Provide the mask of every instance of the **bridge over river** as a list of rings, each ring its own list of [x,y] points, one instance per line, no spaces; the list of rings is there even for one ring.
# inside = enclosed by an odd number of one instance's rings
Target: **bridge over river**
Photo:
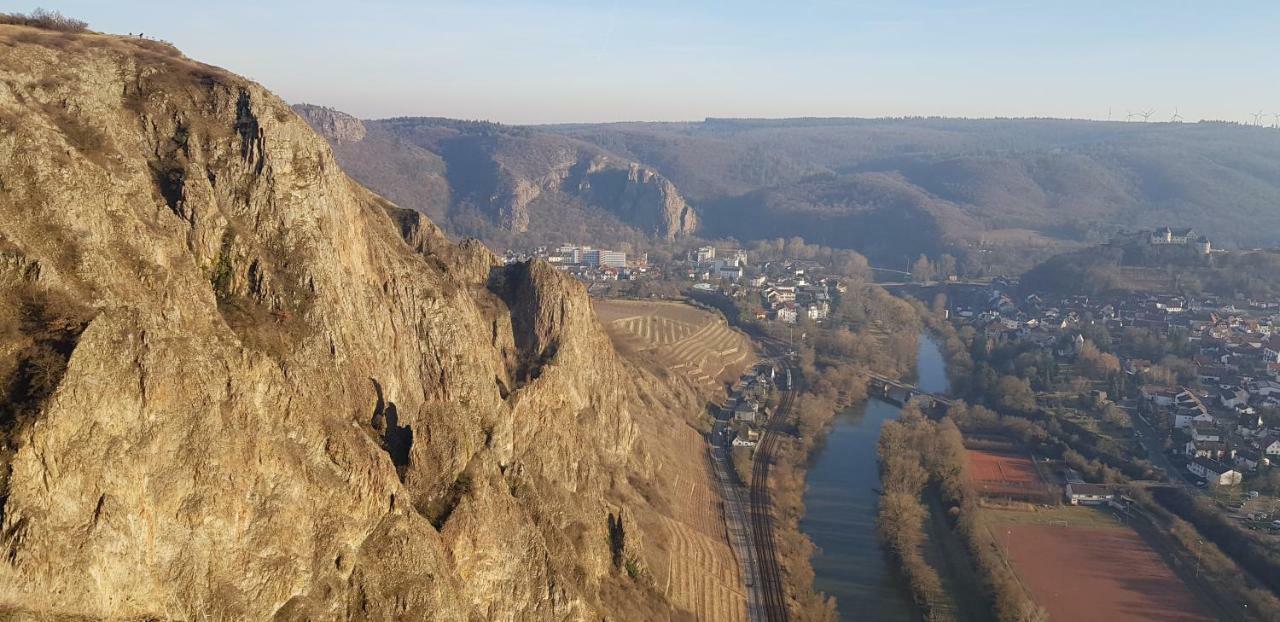
[[[951,405],[952,399],[942,394],[925,391],[912,384],[900,381],[872,372],[869,379],[869,388],[872,395],[900,405],[904,405],[915,400],[926,408]]]

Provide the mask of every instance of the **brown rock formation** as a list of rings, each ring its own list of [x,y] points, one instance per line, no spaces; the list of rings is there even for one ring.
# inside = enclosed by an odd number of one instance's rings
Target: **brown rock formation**
[[[367,134],[366,128],[360,120],[346,113],[330,108],[306,104],[294,105],[294,109],[319,134],[329,140],[339,143],[357,142],[363,140]]]
[[[674,185],[654,169],[620,157],[584,142],[531,128],[427,118],[405,118],[363,122],[369,132],[366,138],[351,140],[351,133],[335,131],[341,117],[355,121],[353,117],[328,109],[302,105],[294,108],[331,142],[340,162],[360,181],[426,213],[443,215],[442,200],[468,203],[483,210],[494,225],[511,232],[526,232],[540,216],[534,202],[539,200],[579,202],[588,208],[603,210],[648,235],[671,239],[696,232],[699,222],[694,211]]]
[[[0,613],[174,619],[425,619],[458,620],[681,619],[652,579],[669,561],[661,530],[651,527],[682,501],[662,486],[675,473],[699,470],[703,457],[670,440],[694,434],[681,417],[698,407],[692,391],[633,368],[615,355],[580,285],[542,264],[502,266],[478,244],[452,245],[424,216],[395,207],[342,175],[327,145],[282,102],[258,85],[194,61],[159,43],[92,34],[68,35],[0,25],[0,315],[0,474]]]

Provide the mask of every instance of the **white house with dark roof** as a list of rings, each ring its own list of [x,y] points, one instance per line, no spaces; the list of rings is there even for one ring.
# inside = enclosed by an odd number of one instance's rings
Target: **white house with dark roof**
[[[1187,468],[1189,472],[1208,481],[1211,486],[1228,486],[1240,484],[1244,476],[1231,466],[1218,461],[1202,457],[1197,457],[1187,464]]]

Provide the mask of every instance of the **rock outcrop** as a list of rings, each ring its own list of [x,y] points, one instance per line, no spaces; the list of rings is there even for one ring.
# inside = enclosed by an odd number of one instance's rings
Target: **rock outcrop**
[[[143,619],[393,619],[494,620],[681,619],[654,579],[675,558],[654,523],[675,521],[682,501],[665,483],[702,467],[702,454],[673,449],[695,432],[683,420],[699,406],[693,391],[619,360],[596,320],[582,286],[541,263],[503,266],[479,243],[452,244],[423,215],[401,209],[346,178],[328,147],[289,107],[257,84],[189,59],[161,43],[93,34],[71,35],[0,25],[0,378],[0,486],[0,612],[19,615]],[[653,201],[680,212],[671,188],[632,168],[625,185],[638,203]],[[355,126],[329,117],[335,136],[354,137]],[[684,227],[690,214],[661,221]]]
[[[346,143],[359,142],[366,137],[367,131],[362,122],[353,116],[331,108],[307,104],[300,104],[292,107],[318,134],[335,143]]]
[[[480,209],[493,224],[508,232],[526,232],[539,219],[556,217],[539,213],[538,201],[578,203],[585,208],[604,212],[647,235],[668,239],[695,233],[699,223],[697,215],[673,183],[653,169],[578,140],[530,128],[432,118],[403,118],[363,122],[376,135],[364,140],[350,140],[354,133],[334,131],[350,115],[312,106],[294,106],[315,129],[331,141],[340,162],[369,187],[392,194],[430,214],[442,194],[436,185],[422,183],[422,178],[444,175],[453,203],[466,203]],[[421,157],[420,151],[440,156],[444,170]],[[387,175],[388,168],[402,171],[400,176]]]

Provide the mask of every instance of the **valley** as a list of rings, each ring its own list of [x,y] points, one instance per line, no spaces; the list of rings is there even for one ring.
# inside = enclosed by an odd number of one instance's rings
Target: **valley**
[[[839,622],[849,620],[991,622],[1280,620],[1280,114],[1213,115],[1270,96],[1269,68],[1234,73],[1169,54],[1171,36],[1143,35],[1149,20],[1073,14],[1069,8],[804,5],[721,7],[397,3],[321,8],[272,2],[240,11],[192,3],[164,14],[125,0],[108,8],[81,4],[91,23],[56,11],[0,12],[0,620],[55,621]],[[1186,27],[1203,58],[1264,38],[1268,6],[1221,15],[1165,7],[1159,24]],[[1167,71],[1120,74],[1089,54],[1121,59],[1132,47],[1179,58]],[[1135,99],[1181,89],[1179,108],[1114,111],[1104,85]],[[1007,116],[1007,111],[1067,111],[1086,118]],[[921,100],[954,116],[920,116]]]
[[[709,119],[700,122],[530,126],[481,125],[445,119],[395,119],[360,121],[337,111],[302,106],[357,179],[399,202],[438,218],[451,233],[481,238],[501,249],[556,243],[568,238],[596,244],[643,243],[644,237],[753,240],[799,237],[812,244],[858,251],[879,265],[904,266],[921,254],[935,257],[949,252],[962,260],[968,274],[1020,272],[1053,255],[1103,241],[1120,232],[1182,222],[1210,235],[1224,248],[1277,247],[1280,239],[1266,233],[1280,225],[1268,206],[1280,203],[1280,188],[1271,172],[1280,164],[1276,130],[1217,123],[1134,123],[1031,119]],[[630,180],[616,192],[605,177],[637,177],[654,179],[656,194]],[[359,139],[326,129],[343,126],[330,116],[367,128]],[[573,222],[578,230],[556,230],[551,224]]]

